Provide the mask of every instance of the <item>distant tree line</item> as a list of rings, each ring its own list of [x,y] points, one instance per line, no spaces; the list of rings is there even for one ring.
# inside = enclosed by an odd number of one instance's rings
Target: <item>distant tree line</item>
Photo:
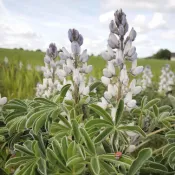
[[[167,49],[160,49],[159,51],[152,56],[152,58],[157,59],[166,60],[170,60],[171,58],[171,52]]]

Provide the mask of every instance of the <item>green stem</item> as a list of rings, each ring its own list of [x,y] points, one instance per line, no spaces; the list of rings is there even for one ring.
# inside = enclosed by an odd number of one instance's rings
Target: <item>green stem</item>
[[[158,130],[157,130],[148,134],[147,137],[147,138],[153,135],[163,131],[168,130],[168,128],[163,128]],[[174,127],[175,125],[175,124],[174,124],[169,127]]]

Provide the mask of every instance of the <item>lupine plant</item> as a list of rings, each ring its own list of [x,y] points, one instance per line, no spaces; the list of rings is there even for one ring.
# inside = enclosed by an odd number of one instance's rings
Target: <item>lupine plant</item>
[[[136,31],[132,28],[127,37],[125,37],[125,36],[128,31],[129,26],[126,17],[125,13],[121,10],[119,10],[115,12],[114,16],[114,20],[111,21],[109,25],[110,32],[108,42],[107,51],[106,51],[102,53],[102,57],[107,61],[107,65],[105,69],[103,69],[103,75],[104,75],[101,79],[103,83],[107,86],[107,90],[104,94],[105,102],[107,103],[103,104],[104,98],[102,102],[102,106],[106,108],[108,104],[110,104],[114,102],[114,107],[117,107],[115,106],[119,101],[119,100],[124,98],[124,101],[126,109],[130,110],[136,106],[136,100],[133,99],[133,96],[141,92],[141,88],[140,86],[136,86],[136,80],[134,79],[133,78],[130,82],[128,73],[129,74],[133,76],[135,76],[139,74],[143,71],[143,66],[137,66],[137,58],[136,47],[132,46],[132,44],[136,37]],[[127,61],[131,62],[131,68],[127,68],[126,63]],[[118,73],[116,69],[116,68],[118,68]]]
[[[175,81],[175,76],[174,72],[171,71],[170,66],[171,65],[167,64],[162,68],[161,73],[162,73],[160,77],[159,87],[158,91],[161,93],[166,93],[172,90],[172,85],[174,85]]]
[[[175,164],[174,160],[175,150],[174,141],[175,135],[173,130],[175,118],[172,114],[173,106],[174,109],[175,97],[169,96],[172,102],[172,106],[159,106],[159,99],[153,99],[148,102],[146,96],[142,98],[141,104],[138,104],[132,97],[141,91],[141,87],[136,85],[136,80],[132,78],[144,71],[142,66],[137,66],[137,59],[136,48],[131,45],[135,39],[136,33],[133,27],[128,37],[124,37],[128,30],[128,24],[125,13],[120,9],[115,12],[115,19],[110,22],[110,33],[108,41],[108,50],[102,54],[107,63],[106,67],[103,71],[104,76],[101,78],[102,82],[96,81],[90,84],[86,75],[92,70],[92,66],[87,65],[88,56],[87,50],[81,51],[81,46],[83,43],[83,36],[75,29],[69,29],[68,34],[72,52],[70,53],[63,47],[59,55],[60,59],[58,62],[55,60],[58,54],[55,44],[50,44],[49,48],[46,53],[44,72],[45,76],[52,84],[56,84],[49,94],[37,91],[37,97],[32,100],[24,100],[14,99],[5,104],[6,101],[0,99],[2,109],[0,114],[2,122],[1,132],[4,138],[1,142],[6,155],[1,156],[2,165],[0,170],[4,174],[27,175],[121,175],[175,174]],[[126,67],[126,61],[131,61],[131,68]],[[50,85],[43,89],[49,90]]]
[[[141,85],[142,83],[142,89],[146,89],[146,88],[151,86],[152,84],[152,79],[153,75],[151,69],[151,67],[149,66],[145,66],[142,77]]]

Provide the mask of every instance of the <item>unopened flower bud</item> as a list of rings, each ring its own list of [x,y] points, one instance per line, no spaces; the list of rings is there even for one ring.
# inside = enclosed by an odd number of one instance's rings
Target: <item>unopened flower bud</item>
[[[47,55],[53,59],[55,59],[58,55],[58,53],[56,45],[53,43],[52,42],[49,46],[49,49],[47,49]]]
[[[77,41],[79,37],[79,33],[78,30],[74,29],[69,29],[68,33],[68,37],[70,41],[70,42]]]
[[[119,49],[117,49],[116,54],[116,62],[115,62],[117,65],[118,66],[122,64],[123,62],[123,54],[121,50]]]
[[[119,25],[119,35],[122,36],[124,35],[124,29],[123,25]]]
[[[129,37],[131,41],[134,41],[136,37],[136,32],[133,27],[130,32]]]
[[[116,34],[111,33],[109,36],[108,43],[109,45],[112,49],[119,48],[120,43],[119,42],[119,41],[115,35]]]
[[[130,57],[131,57],[135,54],[136,50],[136,47],[132,47],[128,52],[127,56],[128,55]]]
[[[80,47],[83,43],[83,37],[80,33],[78,40],[77,41]]]
[[[115,33],[115,34],[119,35],[119,32],[117,27],[113,20],[112,19],[109,25],[109,28],[111,32],[111,33]]]

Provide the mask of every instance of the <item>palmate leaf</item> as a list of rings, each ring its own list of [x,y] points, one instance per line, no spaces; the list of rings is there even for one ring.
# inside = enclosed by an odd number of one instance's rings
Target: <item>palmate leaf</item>
[[[139,153],[138,156],[133,162],[129,170],[128,175],[135,175],[138,171],[143,165],[152,155],[152,150],[149,148],[144,148],[146,149],[142,149]]]
[[[111,123],[112,125],[113,123],[111,116],[104,110],[104,109],[97,105],[93,104],[92,104],[88,106],[90,107],[89,108],[93,110],[94,112],[100,116],[102,116],[104,120],[105,120]]]

